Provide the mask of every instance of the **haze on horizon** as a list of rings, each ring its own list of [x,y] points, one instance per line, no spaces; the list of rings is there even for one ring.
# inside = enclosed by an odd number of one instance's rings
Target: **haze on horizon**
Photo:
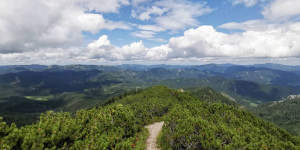
[[[124,64],[132,63],[139,64],[187,64],[227,63],[242,64],[267,63],[276,63],[292,65],[300,65],[300,0],[225,0],[221,2],[217,0],[54,0],[50,1],[44,0],[1,0],[0,5],[0,65],[29,64]]]

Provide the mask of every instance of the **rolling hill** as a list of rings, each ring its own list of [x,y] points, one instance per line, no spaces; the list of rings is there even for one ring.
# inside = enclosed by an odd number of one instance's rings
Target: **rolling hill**
[[[102,106],[88,110],[83,110],[77,111],[76,115],[72,116],[68,113],[55,113],[51,111],[44,114],[40,117],[40,121],[35,124],[21,128],[16,128],[15,125],[7,126],[5,122],[0,122],[0,148],[3,149],[108,149],[142,149],[145,139],[144,126],[156,121],[165,121],[160,139],[160,146],[164,149],[230,149],[234,148],[239,149],[299,149],[300,143],[299,138],[293,136],[284,130],[264,121],[245,111],[220,103],[208,103],[203,99],[198,99],[190,93],[170,89],[163,86],[156,86],[151,88],[133,93],[126,96],[117,98]]]
[[[300,136],[300,112],[299,108],[300,104],[300,98],[294,98],[290,99],[286,99],[281,101],[277,101],[259,105],[256,107],[250,109],[251,112],[264,119],[271,122],[274,122],[275,124],[284,128],[291,133],[295,135]]]

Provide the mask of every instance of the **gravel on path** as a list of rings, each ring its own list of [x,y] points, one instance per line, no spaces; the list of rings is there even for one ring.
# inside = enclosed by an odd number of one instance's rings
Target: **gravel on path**
[[[160,150],[160,148],[158,148],[156,140],[159,133],[161,132],[164,122],[159,122],[146,126],[146,127],[149,131],[149,136],[146,142],[147,146],[146,150]]]

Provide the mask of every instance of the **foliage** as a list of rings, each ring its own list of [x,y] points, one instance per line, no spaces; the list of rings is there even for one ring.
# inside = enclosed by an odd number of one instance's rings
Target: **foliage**
[[[281,86],[259,84],[254,82],[237,80],[228,78],[240,78],[232,75],[248,74],[246,72],[251,72],[255,74],[255,71],[266,70],[253,67],[238,66],[227,64],[221,65],[211,64],[200,66],[170,66],[166,65],[148,66],[137,66],[133,65],[115,66],[78,65],[56,66],[41,66],[37,65],[21,66],[0,66],[0,114],[8,124],[15,122],[17,126],[22,126],[31,124],[37,121],[41,113],[50,110],[57,111],[67,111],[73,113],[77,110],[81,109],[90,108],[96,105],[101,105],[103,101],[109,98],[114,99],[114,96],[119,95],[126,91],[146,88],[155,85],[165,85],[172,88],[187,88],[200,99],[212,100],[217,99],[221,102],[231,105],[236,105],[232,102],[218,96],[215,92],[208,94],[209,98],[202,97],[196,92],[201,92],[198,87],[202,87],[210,86],[215,90],[229,95],[235,99],[237,103],[247,106],[254,105],[270,101],[278,100],[292,94],[298,94],[300,91],[294,88]],[[281,76],[286,75],[279,72],[280,78],[280,82],[284,82],[286,78]],[[259,76],[267,77],[270,73],[266,74],[260,71]],[[40,103],[32,102],[27,99],[42,101]],[[23,101],[12,101],[12,99],[23,99]],[[250,80],[248,76],[241,78],[241,79]],[[290,76],[293,81],[298,78]],[[1,75],[1,68],[4,70]],[[274,70],[267,70],[275,73]],[[196,87],[194,90],[189,87]],[[22,109],[22,112],[17,111]]]
[[[299,93],[300,90],[284,86],[270,85],[266,85],[248,81],[229,79],[221,77],[205,77],[198,79],[191,79],[187,78],[170,80],[170,79],[159,82],[156,84],[162,84],[172,88],[186,88],[190,90],[194,87],[198,88],[199,87],[206,87],[208,86],[219,92],[224,92],[228,94],[237,100],[237,102],[241,103],[245,105],[241,99],[246,99],[252,101],[262,101],[266,102],[270,101],[279,100],[290,95]]]
[[[166,125],[163,128],[163,132],[161,136],[161,144],[164,149],[170,148],[175,149],[256,149],[294,149],[299,148],[299,143],[298,139],[292,136],[287,132],[261,120],[249,113],[230,106],[218,103],[208,103],[203,100],[198,100],[191,92],[181,92],[162,86],[157,86],[141,91],[132,91],[113,99],[105,104],[88,110],[81,110],[77,111],[75,117],[69,113],[48,111],[46,114],[42,114],[39,121],[35,124],[17,128],[13,123],[10,127],[0,120],[0,149],[143,149],[147,133],[144,128],[145,125],[158,121],[164,120]]]
[[[137,141],[135,147],[133,147],[137,150],[145,150],[146,148],[146,141],[149,135],[149,131],[145,128],[142,128],[141,132],[138,133],[135,140]]]
[[[134,94],[123,97],[121,100],[114,103],[89,110],[81,110],[77,112],[75,117],[72,117],[70,113],[57,113],[50,111],[40,117],[40,121],[36,124],[31,125],[19,128],[19,129],[14,126],[10,128],[6,126],[2,127],[12,132],[5,132],[5,134],[0,141],[0,149],[47,149],[100,149],[128,149],[136,146],[141,148],[144,142],[138,140],[145,140],[145,135],[139,138],[141,133],[145,132],[143,126],[163,115],[167,112],[167,105],[171,104],[172,99],[170,94],[171,90],[165,87],[157,87],[157,89],[153,88],[138,94]],[[164,98],[170,99],[164,103],[159,103],[159,101],[163,101]],[[144,103],[147,101],[156,101],[156,103]],[[160,92],[161,88],[164,93]]]
[[[59,149],[57,148],[66,149],[107,149],[121,147],[130,148],[136,141],[134,137],[135,133],[140,130],[135,122],[134,115],[130,109],[119,104],[110,106],[103,109],[95,109],[78,111],[75,118],[72,118],[69,113],[59,113],[49,112],[41,116],[40,121],[36,124],[16,129],[9,133],[8,135],[1,139],[0,145],[1,149],[43,149],[47,148],[52,149]]]
[[[175,149],[299,149],[299,139],[293,137],[287,132],[270,124],[263,121],[248,113],[223,104],[213,104],[209,105],[206,103],[190,102],[184,105],[176,105],[166,117],[166,124],[163,129],[163,133],[161,139],[161,145],[164,150],[170,148]]]
[[[238,106],[237,102],[233,99],[230,99],[222,95],[211,88],[209,87],[205,87],[203,88],[193,88],[187,89],[190,91],[201,100],[203,100],[210,103],[223,103],[232,106],[236,107]]]
[[[300,104],[300,98],[295,98],[293,99],[289,99],[277,102],[275,102],[264,104],[259,105],[256,107],[249,108],[249,110],[258,116],[268,121],[273,122],[277,125],[284,128],[291,133],[295,135],[300,136],[300,112],[299,108]]]

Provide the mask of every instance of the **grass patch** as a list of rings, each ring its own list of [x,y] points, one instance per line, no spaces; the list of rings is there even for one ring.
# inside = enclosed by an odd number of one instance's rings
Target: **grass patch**
[[[157,138],[156,142],[157,140],[157,144],[160,149],[162,149],[162,141],[163,143],[162,138],[163,132],[162,131],[158,134]]]
[[[141,132],[137,133],[136,140],[137,141],[135,147],[136,150],[145,150],[146,148],[146,141],[149,135],[149,132],[147,128],[142,128]]]
[[[256,103],[250,103],[249,105],[253,107],[257,107],[259,105]]]
[[[48,101],[53,98],[53,95],[48,95],[50,96],[26,96],[24,97],[31,100],[40,101]]]
[[[164,141],[162,137],[163,137],[163,133],[164,127],[162,130],[158,135],[157,139],[157,143],[158,147],[162,150],[172,150],[172,148],[167,144],[168,143]]]

